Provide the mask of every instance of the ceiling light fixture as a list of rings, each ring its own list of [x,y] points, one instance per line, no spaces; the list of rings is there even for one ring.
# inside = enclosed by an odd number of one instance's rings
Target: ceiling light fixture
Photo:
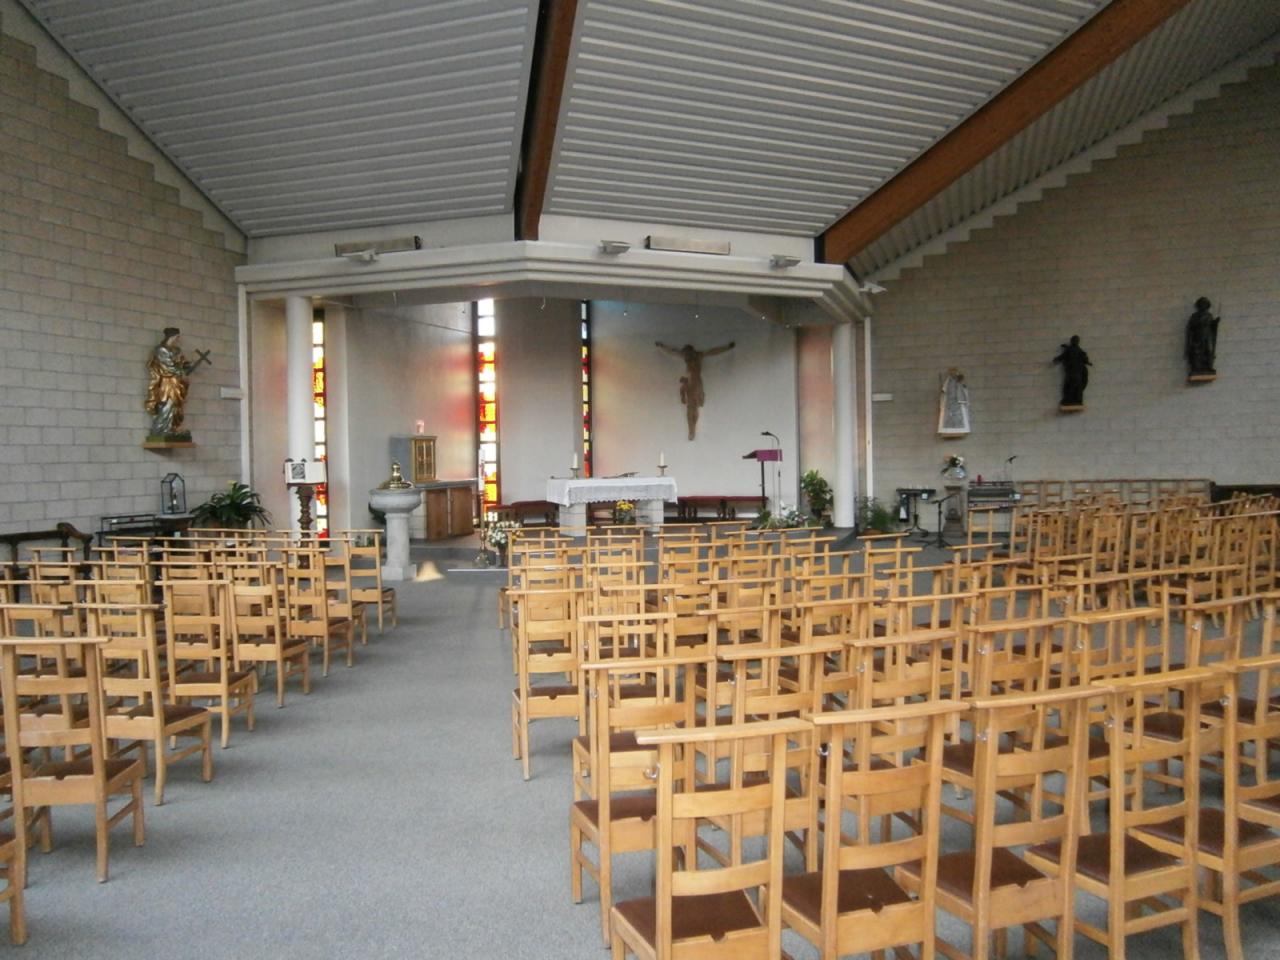
[[[629,251],[632,245],[629,242],[618,240],[603,240],[599,243],[601,252],[611,255],[617,255],[625,253]]]
[[[800,257],[784,254],[774,254],[770,257],[769,264],[774,269],[785,269],[792,268],[799,265],[802,261]]]
[[[370,248],[361,250],[347,252],[340,255],[352,263],[369,264],[373,263],[379,259],[379,254],[375,249]]]
[[[863,281],[858,288],[858,292],[866,294],[878,294],[887,292],[886,288],[873,281]]]

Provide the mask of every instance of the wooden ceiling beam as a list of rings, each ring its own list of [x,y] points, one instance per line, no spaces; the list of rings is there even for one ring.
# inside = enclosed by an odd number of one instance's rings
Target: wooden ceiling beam
[[[1190,0],[1114,0],[999,94],[834,223],[815,240],[818,260],[843,264],[946,188],[1185,6]]]
[[[578,4],[577,0],[545,0],[541,10],[535,39],[522,146],[521,167],[515,193],[516,239],[537,239],[546,194]]]

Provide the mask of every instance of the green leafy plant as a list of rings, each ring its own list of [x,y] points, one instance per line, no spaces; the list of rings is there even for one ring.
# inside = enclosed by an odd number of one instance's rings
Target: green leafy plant
[[[193,522],[200,526],[236,528],[268,525],[271,521],[270,513],[262,506],[260,495],[244,483],[232,482],[225,492],[213,494],[203,503],[195,507],[192,512]]]
[[[857,503],[856,515],[857,519],[857,528],[860,533],[874,532],[881,533],[891,533],[896,522],[893,513],[876,499],[872,497],[859,497]]]
[[[834,502],[833,492],[830,484],[816,469],[812,469],[803,474],[800,484],[811,513],[815,520],[822,521]]]

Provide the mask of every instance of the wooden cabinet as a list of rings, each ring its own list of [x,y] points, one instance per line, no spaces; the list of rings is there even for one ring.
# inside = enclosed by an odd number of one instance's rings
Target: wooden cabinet
[[[429,486],[424,493],[426,517],[426,540],[437,540],[466,535],[474,531],[473,502],[475,487],[473,482],[465,481],[455,485]]]

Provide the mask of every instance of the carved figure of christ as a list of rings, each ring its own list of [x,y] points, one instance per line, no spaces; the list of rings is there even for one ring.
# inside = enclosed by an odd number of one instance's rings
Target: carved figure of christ
[[[702,362],[704,358],[727,352],[735,347],[736,341],[703,351],[698,350],[688,344],[678,348],[655,341],[656,346],[665,352],[683,359],[685,363],[685,375],[680,378],[680,400],[685,405],[689,441],[695,440],[699,410],[705,403],[705,390],[701,374]]]

